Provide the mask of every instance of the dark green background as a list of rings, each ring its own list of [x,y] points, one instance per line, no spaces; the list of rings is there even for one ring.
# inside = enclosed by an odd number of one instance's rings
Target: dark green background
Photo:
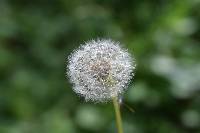
[[[200,56],[200,0],[89,0],[0,0],[0,133],[105,133],[116,132],[114,113],[112,103],[100,104],[87,103],[73,92],[70,84],[65,76],[66,58],[72,51],[85,41],[97,38],[110,38],[114,40],[119,41],[135,56],[137,64],[136,75],[124,96],[124,102],[136,110],[134,114],[123,105],[122,106],[123,121],[125,133],[200,133],[200,64],[199,60]]]

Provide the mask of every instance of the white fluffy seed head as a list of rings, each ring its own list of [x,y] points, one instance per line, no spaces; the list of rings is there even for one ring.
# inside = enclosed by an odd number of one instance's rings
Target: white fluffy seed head
[[[100,39],[102,40],[94,40],[87,42],[81,46],[68,57],[67,75],[69,76],[70,80],[73,85],[73,90],[78,94],[84,97],[86,101],[104,102],[109,100],[122,94],[126,88],[132,77],[134,76],[135,62],[131,57],[127,50],[120,48],[119,43],[111,40],[106,40]]]

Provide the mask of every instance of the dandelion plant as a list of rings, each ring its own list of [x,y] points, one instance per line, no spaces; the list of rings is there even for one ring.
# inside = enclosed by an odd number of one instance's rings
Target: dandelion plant
[[[95,40],[89,41],[82,45],[69,56],[68,58],[67,75],[69,76],[70,80],[73,85],[73,90],[80,96],[84,97],[85,101],[94,101],[95,103],[102,102],[113,101],[115,111],[117,128],[119,133],[123,133],[122,123],[120,111],[120,107],[118,99],[123,94],[127,87],[134,74],[134,70],[136,65],[134,60],[128,52],[127,50],[122,48],[118,42],[115,42],[109,39],[99,39]]]

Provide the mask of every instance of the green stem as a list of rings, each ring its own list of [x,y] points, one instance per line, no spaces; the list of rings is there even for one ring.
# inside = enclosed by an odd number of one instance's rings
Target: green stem
[[[121,118],[120,107],[118,100],[118,99],[119,98],[115,97],[114,96],[113,101],[115,112],[116,120],[116,124],[118,131],[118,133],[123,133],[122,120]]]

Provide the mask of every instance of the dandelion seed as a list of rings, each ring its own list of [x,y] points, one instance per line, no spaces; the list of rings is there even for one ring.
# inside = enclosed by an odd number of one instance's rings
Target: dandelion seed
[[[101,39],[103,40],[94,40],[87,42],[79,47],[79,48],[70,55],[68,59],[69,63],[67,67],[67,73],[70,78],[70,80],[73,85],[73,90],[78,94],[84,97],[86,101],[104,102],[110,100],[114,97],[117,97],[123,93],[126,89],[130,81],[134,74],[135,65],[135,61],[131,57],[127,50],[120,47],[119,43],[111,40],[107,40]]]

